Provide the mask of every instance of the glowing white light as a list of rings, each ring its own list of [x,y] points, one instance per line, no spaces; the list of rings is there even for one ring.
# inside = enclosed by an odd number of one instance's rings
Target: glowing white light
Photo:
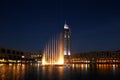
[[[69,50],[68,55],[71,55]]]
[[[83,63],[81,66],[81,67],[83,71],[84,66]]]
[[[25,56],[22,56],[22,58],[25,58]]]
[[[64,51],[64,55],[67,55],[66,51]]]
[[[115,64],[113,64],[113,71],[115,71]]]
[[[69,34],[68,37],[69,38],[70,38]]]
[[[66,38],[66,35],[63,36]]]
[[[17,62],[21,62],[19,59]]]
[[[38,55],[37,55],[38,57],[40,56]]]
[[[10,66],[13,64],[9,63]]]
[[[66,23],[64,26],[64,29],[69,29],[68,25]]]

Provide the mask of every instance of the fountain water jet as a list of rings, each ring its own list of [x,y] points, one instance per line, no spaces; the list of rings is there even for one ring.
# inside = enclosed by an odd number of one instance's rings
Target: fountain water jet
[[[46,46],[43,52],[42,63],[42,65],[63,65],[64,63],[64,51],[62,50],[64,50],[63,46],[64,48],[63,43],[63,36],[61,33],[59,38],[55,37],[54,36]]]

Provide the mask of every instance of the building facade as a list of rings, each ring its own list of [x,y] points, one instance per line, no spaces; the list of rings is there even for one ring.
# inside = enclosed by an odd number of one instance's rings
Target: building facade
[[[4,63],[11,62],[12,63],[21,62],[21,61],[24,56],[24,52],[22,51],[17,50],[8,48],[0,48],[0,63]]]
[[[104,64],[118,63],[120,63],[120,51],[96,51],[94,52],[90,52],[82,53],[72,54],[71,57],[71,63],[91,63]]]
[[[9,48],[0,48],[0,63],[26,63],[33,62],[37,62],[41,61],[42,56],[40,51],[31,52],[18,50]]]
[[[64,27],[64,31],[63,35],[64,39],[63,37],[64,41],[64,56],[65,62],[69,62],[70,57],[71,53],[70,50],[71,52],[70,48],[70,44],[71,32],[69,27],[65,22]]]

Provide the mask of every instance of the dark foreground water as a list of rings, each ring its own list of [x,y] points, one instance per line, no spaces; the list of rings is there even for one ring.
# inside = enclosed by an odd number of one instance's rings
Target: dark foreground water
[[[6,64],[0,64],[0,80],[120,80],[120,65],[118,64],[96,64],[98,65],[82,64],[74,64],[62,66],[42,66],[39,64],[8,64],[10,65]]]

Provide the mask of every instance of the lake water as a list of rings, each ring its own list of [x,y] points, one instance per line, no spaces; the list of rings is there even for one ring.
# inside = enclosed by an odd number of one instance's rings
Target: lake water
[[[99,64],[92,65],[94,64],[89,65],[91,64],[74,64],[62,66],[43,66],[39,64],[8,64],[10,65],[6,64],[0,64],[0,80],[120,80],[120,65],[118,64],[100,64],[98,65]]]

